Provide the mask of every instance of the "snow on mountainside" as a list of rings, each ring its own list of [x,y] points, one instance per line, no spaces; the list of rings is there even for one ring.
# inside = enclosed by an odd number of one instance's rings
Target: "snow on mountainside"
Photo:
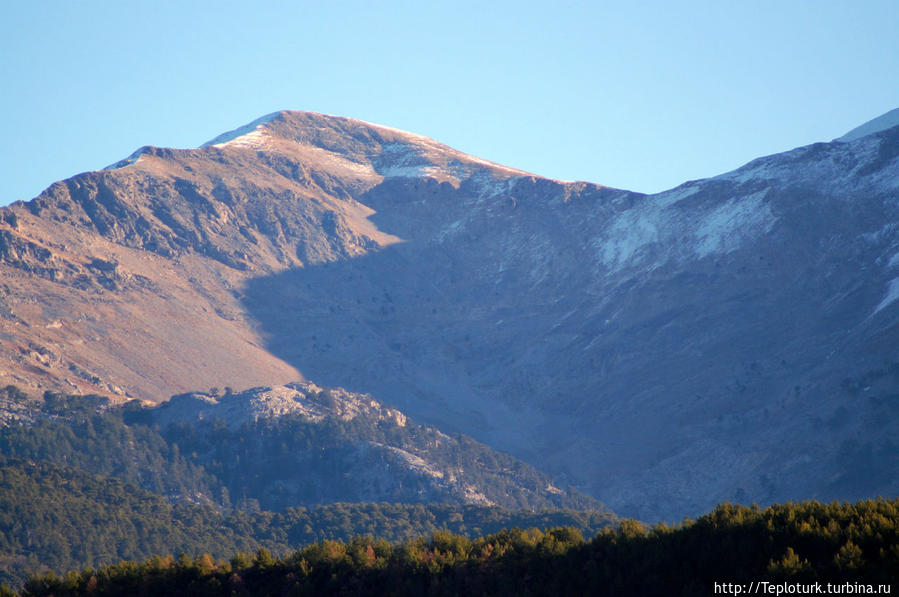
[[[247,138],[257,139],[263,136],[264,132],[262,126],[278,117],[279,113],[276,112],[262,117],[234,130],[226,132],[203,144],[200,148],[220,146],[235,142],[240,145],[248,145],[252,146],[253,142],[246,142]]]
[[[366,176],[397,177],[430,177],[456,183],[472,174],[472,167],[486,166],[494,170],[500,170],[512,175],[531,175],[528,173],[470,156],[423,136],[384,126],[336,116],[302,113],[275,112],[236,129],[225,133],[202,145],[201,148],[214,147],[240,147],[277,150],[279,145],[294,144],[294,150],[300,147],[312,152],[324,163],[349,167]],[[313,132],[308,127],[284,126],[293,119],[313,119],[322,118],[341,123],[344,127],[369,129],[373,134],[369,139],[376,142],[366,150],[379,149],[376,159],[370,161],[357,154],[352,157],[346,154],[346,148],[341,141],[336,151],[320,143],[323,138],[316,133],[326,129],[322,127]]]
[[[147,147],[116,169],[84,174],[55,184],[34,200],[0,210],[0,334],[5,346],[0,382],[42,389],[72,389],[156,400],[198,388],[273,386],[303,379],[370,395],[427,424],[466,433],[553,473],[557,485],[573,485],[608,503],[615,511],[648,519],[675,518],[707,510],[721,500],[769,502],[803,498],[842,499],[899,493],[897,384],[899,380],[899,301],[895,301],[899,242],[899,127],[844,142],[819,143],[752,161],[738,170],[653,195],[543,178],[474,158],[427,138],[346,118],[280,111],[190,151]]]

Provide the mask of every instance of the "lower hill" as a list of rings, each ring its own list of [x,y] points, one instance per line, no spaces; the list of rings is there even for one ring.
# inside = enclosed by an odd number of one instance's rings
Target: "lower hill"
[[[617,520],[601,503],[574,490],[555,488],[546,474],[462,435],[449,436],[434,428],[415,424],[399,411],[384,406],[369,396],[300,383],[236,393],[229,390],[179,395],[158,408],[135,403],[115,404],[100,396],[71,396],[49,392],[36,399],[11,386],[0,390],[0,582],[20,584],[29,572],[104,565],[123,559],[140,559],[161,553],[212,554],[216,557],[265,548],[277,554],[320,540],[369,535],[394,542],[445,529],[472,536],[509,527],[571,525],[589,534]]]
[[[569,524],[590,535],[615,521],[608,513],[565,510],[514,511],[493,506],[371,503],[354,504],[344,503],[287,509],[281,512],[232,510],[222,511],[209,506],[184,503],[173,504],[164,498],[122,481],[52,464],[0,457],[0,582],[18,586],[31,573],[48,570],[63,571],[86,566],[95,567],[120,561],[144,559],[156,554],[189,554],[193,557],[207,552],[216,558],[264,548],[278,554],[321,540],[348,540],[355,535],[368,535],[395,542],[446,529],[472,537],[510,527],[545,527]]]
[[[382,405],[370,396],[334,388],[328,390],[306,382],[271,388],[257,388],[238,393],[218,390],[176,396],[161,406],[148,408],[135,401],[117,407],[104,398],[47,393],[38,401],[10,386],[0,393],[0,401],[8,403],[6,425],[0,428],[0,453],[17,458],[46,461],[129,482],[177,502],[200,503],[222,508],[281,510],[288,507],[343,502],[379,502],[472,504],[519,509],[556,508],[606,510],[600,502],[571,488],[556,488],[551,478],[527,464],[465,436],[448,435],[435,428],[416,424],[399,411]]]

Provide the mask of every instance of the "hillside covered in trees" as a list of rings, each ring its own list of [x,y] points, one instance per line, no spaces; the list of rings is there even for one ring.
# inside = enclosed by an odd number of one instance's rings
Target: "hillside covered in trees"
[[[127,483],[49,464],[3,459],[0,468],[0,581],[16,587],[32,572],[50,569],[60,571],[86,566],[100,566],[124,559],[138,560],[162,553],[212,554],[215,558],[264,548],[278,555],[319,540],[348,540],[356,535],[368,535],[396,542],[446,529],[473,537],[511,527],[548,527],[568,524],[590,535],[611,523],[608,514],[567,510],[513,511],[498,507],[375,503],[343,504],[289,508],[281,512],[261,511],[250,513],[236,508],[224,512],[208,506],[171,502]]]
[[[12,386],[0,391],[0,398],[11,419],[0,430],[0,454],[35,461],[46,461],[104,476],[115,477],[177,502],[198,503],[224,508],[280,510],[291,506],[363,501],[494,505],[512,509],[555,508],[606,511],[600,502],[571,488],[556,488],[549,477],[527,464],[463,435],[450,436],[432,427],[417,424],[395,409],[385,407],[369,396],[304,383],[272,388],[257,388],[239,393],[196,393],[177,396],[158,408],[148,408],[136,401],[114,406],[106,398],[45,393],[42,399],[32,399]]]
[[[259,415],[280,405],[254,393],[257,410],[229,419],[205,416],[228,403],[209,394],[182,396],[163,409],[148,409],[136,403],[114,405],[106,399],[48,393],[36,400],[11,387],[0,390],[3,417],[0,437],[0,594],[43,595],[325,595],[586,594],[697,595],[710,593],[714,582],[895,582],[899,569],[899,500],[823,504],[808,502],[759,508],[725,504],[694,522],[650,528],[632,520],[621,520],[586,497],[567,491],[567,508],[558,508],[533,489],[545,480],[538,471],[462,436],[451,437],[377,409],[366,413],[353,396],[317,390],[305,405],[337,413],[356,408],[354,416]],[[427,485],[413,466],[394,479],[420,502],[350,503],[333,498],[353,494],[352,438],[428,459],[436,471],[458,470],[489,495],[505,495],[510,506],[427,502],[440,485]],[[365,466],[377,467],[395,462],[370,454]],[[298,471],[307,485],[291,484],[284,471]]]
[[[829,582],[843,593],[886,593],[899,578],[899,501],[876,500],[851,504],[807,502],[760,509],[724,504],[708,515],[676,527],[658,526],[651,529],[629,520],[586,541],[575,528],[507,530],[472,539],[445,531],[396,544],[363,536],[347,541],[321,541],[276,560],[265,548],[252,555],[240,553],[225,561],[208,554],[154,557],[142,563],[130,562],[56,576],[47,574],[30,578],[20,595],[24,597],[101,595],[118,596],[149,595],[189,596],[340,595],[515,595],[709,595],[726,584],[741,583],[742,592],[750,592],[748,583],[768,583],[760,593],[775,592],[777,583],[796,584],[817,585],[825,592]]]
[[[356,535],[370,535],[389,541],[402,541],[443,529],[473,537],[511,527],[571,525],[590,535],[615,521],[614,515],[587,497],[561,508],[522,487],[521,481],[529,478],[533,488],[545,481],[537,471],[464,437],[454,439],[409,421],[402,427],[364,416],[313,421],[294,416],[229,423],[222,419],[160,423],[153,412],[134,404],[116,406],[99,397],[73,397],[50,393],[36,400],[9,386],[0,392],[5,419],[0,429],[0,581],[18,587],[30,572],[106,565],[123,559],[140,560],[161,553],[209,553],[217,557],[264,548],[278,555],[320,540],[347,540]],[[351,485],[359,478],[351,467],[352,437],[417,450],[440,467],[471,470],[467,476],[489,495],[505,495],[509,505],[466,503],[411,470],[395,467],[394,488],[383,488],[376,502]],[[371,453],[363,465],[375,468],[392,464]]]

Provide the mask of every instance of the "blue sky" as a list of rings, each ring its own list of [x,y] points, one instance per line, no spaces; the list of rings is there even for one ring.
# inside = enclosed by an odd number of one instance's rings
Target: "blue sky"
[[[279,109],[297,109],[349,116],[427,135],[468,153],[549,177],[593,182],[651,193],[730,170],[755,157],[834,137],[899,105],[899,9],[894,1],[850,1],[512,2],[324,2],[76,2],[47,0],[40,2],[5,2],[0,10],[0,112],[4,141],[0,147],[1,204],[33,197],[54,181],[114,163],[140,146],[195,147],[218,134]]]

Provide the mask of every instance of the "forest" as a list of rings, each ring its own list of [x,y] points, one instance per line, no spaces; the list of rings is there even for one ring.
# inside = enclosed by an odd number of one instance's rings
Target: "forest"
[[[277,559],[264,547],[251,554],[240,552],[227,559],[216,559],[210,553],[155,556],[142,562],[128,562],[56,575],[48,573],[31,577],[19,593],[22,597],[102,595],[115,596],[152,595],[188,596],[369,595],[417,596],[426,595],[713,595],[716,584],[762,582],[791,584],[832,583],[853,593],[887,592],[899,578],[899,501],[875,500],[853,504],[806,502],[760,508],[724,504],[701,518],[674,526],[659,525],[651,528],[628,519],[586,541],[578,530],[566,526],[546,530],[513,528],[473,539],[443,530],[426,537],[396,543],[361,535],[346,541],[322,540]],[[4,595],[16,594],[6,587]]]
[[[560,508],[541,502],[509,507],[457,503],[382,501],[374,503],[358,500],[340,466],[343,437],[354,432],[380,438],[387,434],[400,435],[399,441],[415,441],[416,434],[428,437],[429,430],[412,425],[402,430],[379,428],[364,421],[332,422],[320,426],[292,419],[227,428],[218,420],[202,426],[182,424],[165,427],[147,424],[146,413],[133,407],[112,407],[104,398],[46,393],[42,399],[31,399],[11,386],[0,390],[0,399],[16,417],[0,427],[0,583],[18,587],[32,572],[106,565],[122,560],[138,560],[165,553],[211,554],[217,558],[264,548],[279,556],[319,540],[349,540],[356,535],[371,535],[394,543],[445,529],[471,537],[512,527],[572,526],[591,535],[615,522],[615,515],[603,508]],[[473,442],[460,442],[449,460],[503,459]],[[288,493],[278,489],[277,474],[286,469],[300,470],[304,484]],[[485,475],[483,480],[495,493],[510,490],[505,477]],[[410,475],[406,482],[413,490],[418,479]],[[336,483],[323,483],[329,475],[339,477]],[[537,473],[524,470],[519,479]]]
[[[375,501],[414,503],[463,503],[458,486],[469,486],[483,495],[482,501],[511,509],[554,509],[605,510],[600,502],[571,488],[548,493],[549,478],[529,465],[463,435],[448,436],[433,428],[409,422],[401,426],[364,414],[347,419],[330,417],[314,422],[292,414],[234,423],[219,417],[206,420],[157,420],[159,410],[132,402],[117,406],[98,396],[75,396],[46,392],[41,399],[31,399],[13,387],[0,390],[0,399],[18,408],[28,408],[27,419],[0,427],[0,454],[35,461],[45,461],[128,482],[176,502],[201,503],[222,509],[279,510],[292,506],[344,502]],[[399,454],[423,459],[441,478],[406,465]]]
[[[5,416],[0,433],[0,595],[132,595],[516,595],[576,594],[709,595],[714,583],[756,581],[894,583],[899,575],[899,500],[882,499],[850,503],[801,502],[761,507],[724,504],[696,520],[650,527],[634,520],[622,520],[587,498],[568,497],[585,508],[549,507],[521,489],[509,507],[457,503],[345,502],[327,501],[342,490],[340,485],[323,485],[317,479],[340,472],[340,453],[348,437],[361,437],[408,446],[437,443],[431,430],[413,425],[401,429],[362,419],[314,424],[294,418],[231,426],[221,421],[160,426],[138,405],[113,406],[100,397],[74,397],[50,393],[33,400],[11,386],[0,390]],[[493,492],[514,492],[522,480],[541,483],[540,474],[463,437],[428,452],[432,458],[454,464],[484,464],[490,472],[518,468],[515,484],[505,474],[483,473],[480,481]],[[289,491],[272,489],[279,468],[299,466],[310,485]]]

